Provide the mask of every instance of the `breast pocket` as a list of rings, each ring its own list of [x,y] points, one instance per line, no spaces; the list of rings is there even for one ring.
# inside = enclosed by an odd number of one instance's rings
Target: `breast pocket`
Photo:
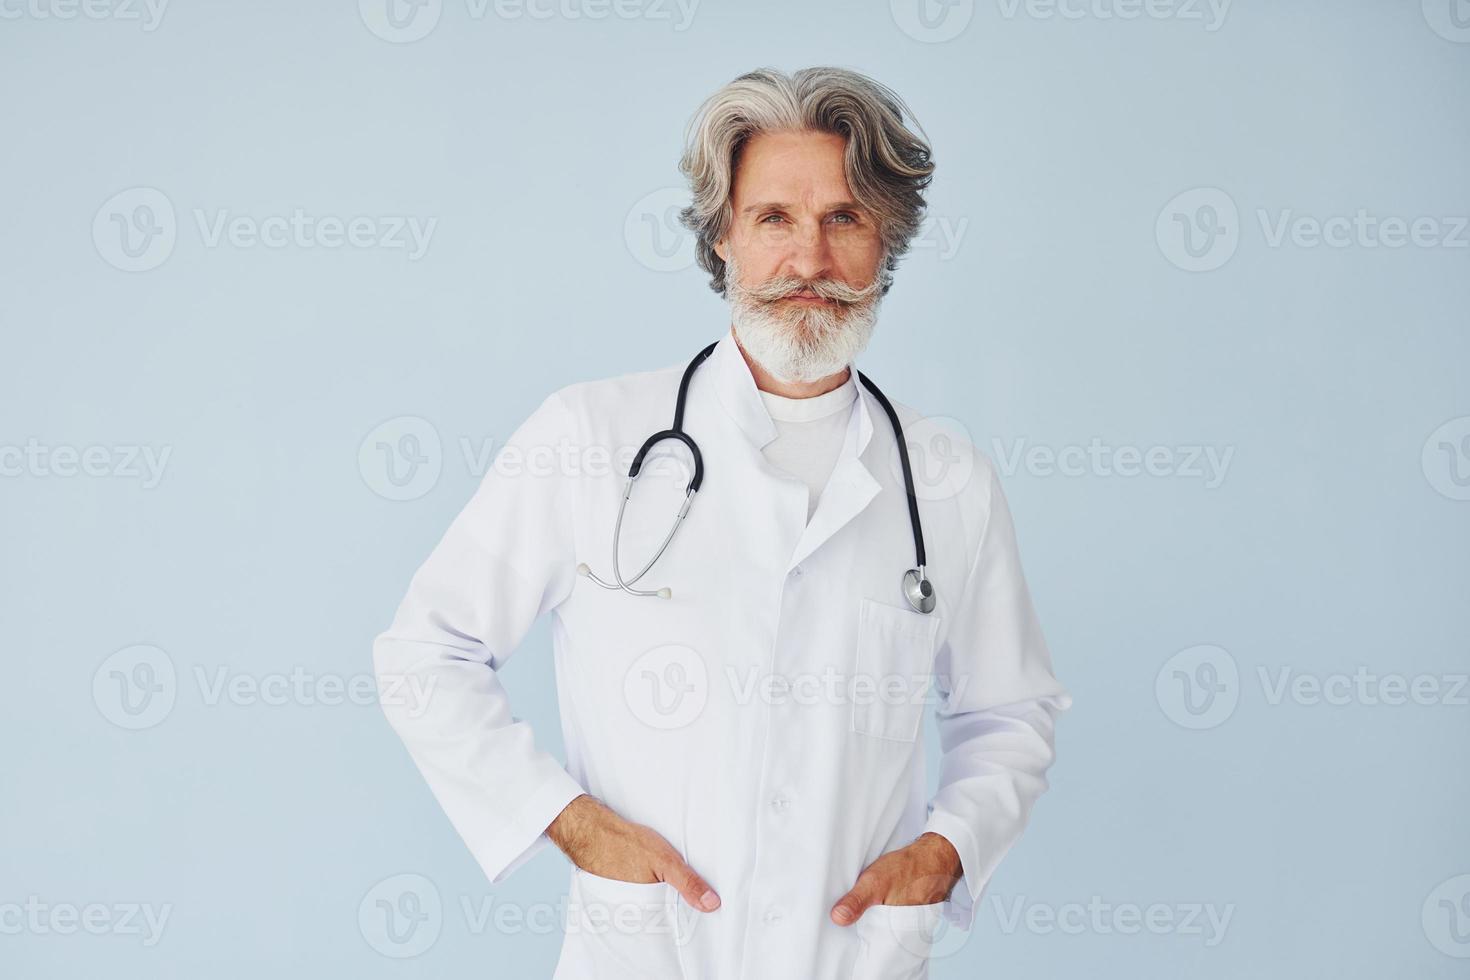
[[[913,742],[918,734],[930,682],[940,617],[882,603],[864,597],[860,605],[852,694],[852,730],[866,735],[900,741]]]

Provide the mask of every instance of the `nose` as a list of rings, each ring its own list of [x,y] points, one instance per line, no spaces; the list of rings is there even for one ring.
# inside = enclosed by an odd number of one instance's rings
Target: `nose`
[[[832,268],[832,257],[830,243],[823,227],[819,222],[801,222],[794,230],[789,240],[789,249],[783,267],[783,272],[809,281],[828,277]]]

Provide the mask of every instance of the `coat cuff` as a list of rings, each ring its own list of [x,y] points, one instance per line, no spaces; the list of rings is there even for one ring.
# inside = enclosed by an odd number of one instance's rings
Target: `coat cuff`
[[[547,777],[490,845],[481,862],[492,883],[499,883],[551,843],[545,831],[567,805],[586,791],[559,763],[548,766]]]

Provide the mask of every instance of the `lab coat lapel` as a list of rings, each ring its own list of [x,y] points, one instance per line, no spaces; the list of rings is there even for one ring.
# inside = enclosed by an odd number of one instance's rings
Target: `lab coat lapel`
[[[858,394],[850,416],[842,450],[826,486],[822,492],[816,509],[806,527],[788,563],[788,570],[801,562],[862,512],[881,489],[881,485],[864,460],[863,455],[871,440],[873,430],[871,396],[859,380],[857,387]],[[856,371],[855,365],[849,365],[850,370]]]
[[[874,413],[882,411],[864,385],[857,381],[858,394],[851,412],[840,455],[811,519],[805,526],[785,570],[801,562],[858,515],[881,489],[881,485],[862,457],[872,438]],[[777,431],[762,401],[753,376],[731,332],[727,332],[719,341],[709,361],[717,380],[716,391],[724,409],[745,435],[757,452],[776,437]],[[856,365],[849,364],[849,369],[856,372]]]

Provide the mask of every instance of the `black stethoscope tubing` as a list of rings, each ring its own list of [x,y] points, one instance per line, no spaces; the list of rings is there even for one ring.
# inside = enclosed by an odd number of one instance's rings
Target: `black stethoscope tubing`
[[[637,595],[671,596],[670,590],[634,590],[630,586],[645,574],[667,547],[688,511],[694,494],[700,489],[704,476],[703,458],[698,443],[682,429],[688,391],[694,372],[719,346],[717,340],[703,349],[690,361],[681,378],[671,427],[654,433],[645,440],[631,463],[614,531],[613,569],[616,583],[608,583],[595,576],[584,563],[577,570],[605,588],[619,589]],[[686,500],[658,551],[638,574],[627,580],[622,579],[617,553],[624,510],[647,453],[658,443],[672,439],[680,442],[690,451],[695,470],[686,488]],[[926,575],[926,550],[908,450],[897,414],[889,400],[869,377],[859,370],[858,378],[879,403],[892,426],[898,450],[915,550],[916,567],[905,572],[903,583],[905,597],[916,610],[925,613],[932,611],[935,602],[933,588]]]

